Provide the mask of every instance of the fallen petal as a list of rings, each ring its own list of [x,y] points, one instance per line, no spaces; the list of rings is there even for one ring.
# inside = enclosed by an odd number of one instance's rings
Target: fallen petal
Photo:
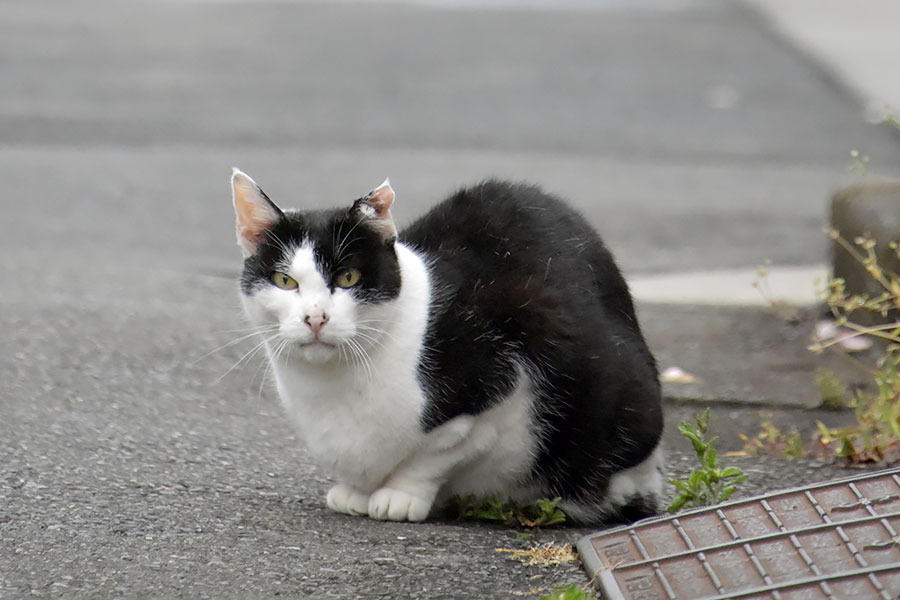
[[[679,367],[675,366],[670,366],[662,371],[660,378],[663,382],[684,384],[697,383],[701,381],[699,377],[685,371]]]
[[[845,337],[839,341],[839,346],[843,349],[849,352],[854,352],[863,351],[871,348],[873,344],[872,340],[868,336],[856,335],[851,337],[852,336]]]
[[[830,340],[836,337],[838,333],[838,328],[833,320],[829,320],[821,320],[816,322],[814,330],[815,339],[826,341],[824,340]]]

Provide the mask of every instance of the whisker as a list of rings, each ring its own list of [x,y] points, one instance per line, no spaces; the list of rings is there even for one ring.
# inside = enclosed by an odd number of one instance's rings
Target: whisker
[[[353,349],[354,353],[358,358],[360,362],[360,366],[364,369],[367,380],[371,384],[374,380],[374,365],[368,355],[358,341],[351,338],[347,340],[349,348]]]
[[[345,242],[342,246],[339,253],[336,253],[336,262],[340,262],[344,251],[352,244],[357,241],[364,239],[362,236],[358,236],[350,240]]]
[[[351,359],[353,367],[358,369],[361,368],[359,353],[357,347],[352,340],[348,339],[346,344],[348,352],[348,355]]]
[[[283,241],[273,234],[271,230],[267,230],[265,233],[266,237],[270,240],[281,250],[283,254],[285,259],[290,259],[292,254],[294,253]]]
[[[272,351],[272,355],[269,360],[263,361],[264,368],[258,389],[257,404],[257,411],[259,411],[261,405],[263,388],[267,380],[269,374],[272,370],[272,365],[274,361],[278,359],[286,348],[289,354],[292,347],[289,340],[285,338],[281,338]],[[257,373],[258,375],[259,368],[257,368]]]
[[[370,325],[360,322],[355,323],[358,327],[358,328],[363,330],[376,332],[385,334],[386,335],[394,335],[387,329]]]
[[[271,332],[278,328],[278,325],[272,325],[260,328],[245,335],[243,335],[220,346],[208,352],[189,364],[189,366],[194,366],[201,361],[218,352],[241,342],[249,338]]]
[[[339,263],[341,259],[345,250],[348,245],[347,241],[349,237],[353,232],[362,222],[360,218],[343,237],[335,251],[335,261]],[[356,242],[356,239],[352,240]]]
[[[211,333],[219,334],[232,333],[242,333],[261,330],[273,327],[277,327],[280,326],[276,323],[259,326],[253,326],[242,328],[226,330],[217,330]]]
[[[262,391],[272,366],[272,360],[268,359],[263,360],[257,368],[251,381],[251,385],[262,369],[262,375],[260,379],[260,383],[258,388],[257,407],[258,411],[261,404]],[[282,339],[279,344],[284,342]]]
[[[400,339],[390,332],[377,328],[366,326],[358,326],[356,335],[361,336],[365,335],[374,342],[379,342],[383,347],[384,343],[383,340],[377,340],[373,335],[381,335],[389,338],[396,343],[400,343]]]
[[[266,343],[279,336],[277,333],[264,339],[247,352],[224,373],[213,382],[217,384],[241,364],[249,360],[260,351],[259,350],[265,347]]]
[[[375,347],[384,347],[385,343],[384,339],[379,339],[367,334],[358,331],[354,337],[358,338],[371,344]]]

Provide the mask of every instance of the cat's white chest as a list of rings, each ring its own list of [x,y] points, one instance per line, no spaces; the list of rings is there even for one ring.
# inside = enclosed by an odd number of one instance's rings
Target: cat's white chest
[[[424,436],[419,423],[422,407],[422,395],[413,377],[399,386],[400,381],[359,384],[350,379],[346,381],[327,381],[325,377],[305,376],[276,370],[279,393],[288,415],[302,437],[309,452],[327,471],[341,479],[357,482],[360,487],[377,488],[391,471],[420,444]]]
[[[273,365],[278,391],[287,413],[314,458],[332,475],[343,480],[356,482],[357,487],[377,488],[394,468],[421,445],[425,436],[420,424],[425,402],[419,383],[418,370],[428,313],[429,291],[427,274],[423,264],[410,250],[397,243],[397,253],[404,285],[397,299],[375,311],[369,310],[359,322],[364,334],[362,339],[372,341],[365,358],[318,365],[276,360]],[[372,327],[365,329],[367,323],[381,329],[380,338],[373,338]]]

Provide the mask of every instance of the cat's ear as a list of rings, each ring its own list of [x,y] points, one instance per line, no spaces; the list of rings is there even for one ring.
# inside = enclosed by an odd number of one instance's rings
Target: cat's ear
[[[387,242],[393,242],[397,236],[397,231],[390,210],[395,197],[395,193],[387,178],[382,184],[354,203],[350,211],[356,213]]]
[[[233,200],[237,221],[236,225],[237,241],[245,258],[254,255],[266,234],[282,217],[283,213],[251,178],[237,168],[233,168],[232,181]]]

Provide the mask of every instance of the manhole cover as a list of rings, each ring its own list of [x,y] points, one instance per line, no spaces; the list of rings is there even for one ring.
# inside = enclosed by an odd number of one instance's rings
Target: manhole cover
[[[585,566],[604,600],[717,600],[746,599],[759,600],[878,599],[893,600],[900,597],[900,468],[771,494],[681,513],[675,516],[653,519],[587,536],[577,546]]]

